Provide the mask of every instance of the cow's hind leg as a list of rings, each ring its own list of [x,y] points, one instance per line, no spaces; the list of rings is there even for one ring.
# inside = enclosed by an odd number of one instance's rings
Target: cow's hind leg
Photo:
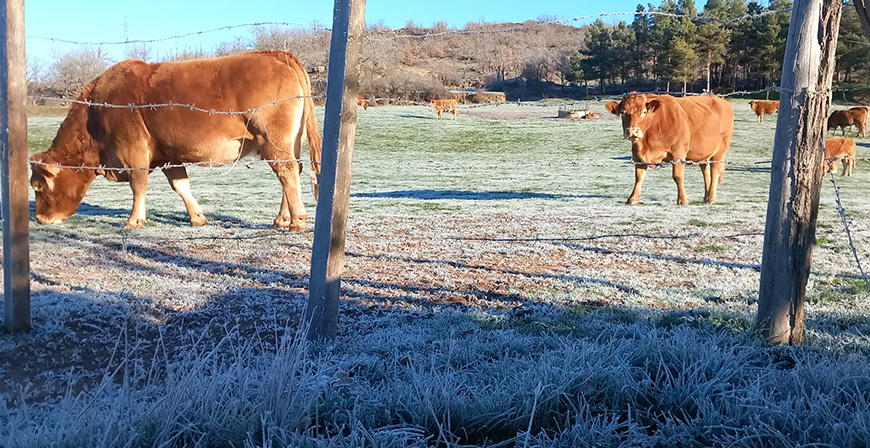
[[[126,220],[126,226],[132,228],[141,229],[146,221],[146,208],[145,204],[147,189],[149,170],[142,169],[130,171],[130,183],[133,194],[133,206],[130,217]]]
[[[300,108],[297,114],[292,111],[286,111],[287,115],[279,117],[273,116],[267,128],[269,138],[261,150],[261,155],[264,159],[271,160],[270,165],[282,184],[282,198],[280,210],[274,221],[275,228],[288,228],[292,231],[300,231],[305,230],[308,216],[301,196],[300,181],[300,174],[302,167],[300,160],[302,141],[304,130]]]
[[[705,202],[709,202],[710,195],[713,176],[712,172],[715,168],[710,164],[701,164],[699,166],[703,176],[704,181],[705,193],[705,197],[704,195]]]
[[[685,164],[675,163],[673,166],[673,178],[677,186],[678,194],[678,198],[677,203],[680,205],[688,205],[689,201],[685,192],[683,184],[684,173],[685,169]]]
[[[173,189],[183,200],[192,225],[195,226],[201,226],[206,224],[207,220],[202,209],[193,196],[191,191],[189,177],[184,167],[175,167],[162,170]]]

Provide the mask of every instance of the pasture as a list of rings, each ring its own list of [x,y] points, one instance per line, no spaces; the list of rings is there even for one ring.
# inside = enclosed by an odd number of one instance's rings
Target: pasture
[[[190,169],[192,188],[210,222],[203,228],[190,227],[182,202],[159,172],[150,177],[147,226],[137,231],[123,227],[133,201],[129,186],[96,179],[76,215],[60,226],[31,225],[34,332],[23,336],[0,333],[0,437],[9,447],[66,446],[276,446],[457,446],[461,445],[542,446],[753,446],[821,443],[864,447],[870,440],[870,374],[870,297],[860,276],[838,214],[830,181],[824,179],[803,348],[763,348],[748,332],[755,316],[775,117],[759,124],[747,101],[733,99],[737,122],[717,205],[704,205],[701,170],[687,166],[685,187],[692,205],[678,206],[669,167],[648,172],[639,206],[624,205],[634,181],[629,142],[623,140],[619,119],[604,110],[604,101],[590,104],[602,119],[585,121],[556,120],[559,102],[461,108],[458,120],[438,120],[431,108],[404,106],[359,109],[338,342],[333,347],[303,347],[293,339],[305,304],[313,232],[291,233],[270,228],[280,202],[280,184],[266,164],[245,158],[234,168]],[[851,178],[837,176],[859,257],[870,264],[870,208],[865,204],[870,165],[860,161]],[[62,118],[40,116],[29,119],[30,151],[46,150]],[[859,157],[870,157],[870,139],[857,138]],[[315,205],[308,186],[303,192],[313,228]]]

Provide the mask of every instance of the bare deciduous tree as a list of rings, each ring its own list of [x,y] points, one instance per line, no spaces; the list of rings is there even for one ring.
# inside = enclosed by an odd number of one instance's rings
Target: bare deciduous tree
[[[81,48],[65,53],[56,54],[50,70],[47,87],[55,93],[68,98],[75,96],[84,85],[104,72],[111,63],[109,56],[101,47],[93,47],[89,48]]]

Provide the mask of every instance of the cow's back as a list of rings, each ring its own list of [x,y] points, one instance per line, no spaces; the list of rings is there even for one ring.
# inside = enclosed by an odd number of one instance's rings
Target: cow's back
[[[689,151],[687,155],[689,160],[700,160],[708,157],[719,150],[724,141],[729,143],[733,132],[734,110],[730,103],[723,99],[715,96],[704,95],[684,98],[674,98],[675,103],[683,110],[688,129]]]
[[[126,109],[122,108],[98,108],[100,134],[112,147],[124,147],[111,143],[120,138],[128,140],[143,139],[154,160],[165,163],[196,162],[234,158],[232,141],[243,138],[255,139],[258,134],[266,138],[271,114],[287,113],[283,120],[302,120],[302,96],[307,95],[307,75],[299,62],[287,51],[245,53],[226,57],[167,63],[147,63],[137,60],[122,61],[111,68],[97,79],[89,99],[99,103],[157,105],[153,108]],[[255,114],[240,114],[272,103],[276,104]],[[199,111],[183,106],[166,106],[170,104],[193,105]],[[113,160],[106,160],[110,166]]]

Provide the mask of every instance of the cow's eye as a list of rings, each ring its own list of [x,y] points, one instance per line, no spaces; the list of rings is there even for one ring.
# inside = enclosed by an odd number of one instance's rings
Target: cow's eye
[[[645,116],[647,114],[647,110],[643,110],[641,114],[641,116]]]

